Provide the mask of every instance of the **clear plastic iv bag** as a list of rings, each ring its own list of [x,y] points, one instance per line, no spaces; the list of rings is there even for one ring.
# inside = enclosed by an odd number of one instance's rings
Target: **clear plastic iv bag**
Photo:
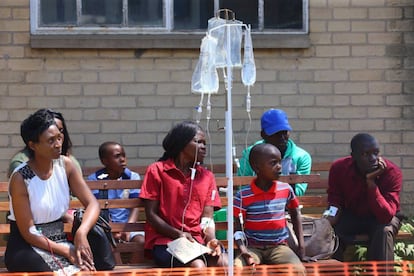
[[[243,65],[241,70],[241,74],[242,82],[245,86],[251,86],[255,83],[256,79],[256,68],[254,58],[252,42],[251,37],[250,26],[245,30],[244,45],[244,52]]]
[[[217,93],[219,88],[219,80],[215,62],[216,56],[217,40],[213,37],[207,34],[202,40],[200,48],[200,56],[197,64],[193,73],[192,78],[191,86],[192,92],[199,93]]]
[[[235,20],[227,20],[217,17],[213,17],[208,20],[208,31],[210,35],[217,39],[216,65],[217,68],[223,68],[229,66],[239,68],[242,66],[241,61],[241,53],[242,31],[242,22]],[[230,46],[228,49],[228,44]]]

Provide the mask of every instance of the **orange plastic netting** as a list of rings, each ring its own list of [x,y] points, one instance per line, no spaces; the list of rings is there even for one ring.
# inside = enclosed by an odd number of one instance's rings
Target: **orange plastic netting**
[[[337,275],[346,276],[357,276],[361,275],[366,276],[397,275],[414,275],[414,261],[388,262],[358,262],[344,263],[333,261],[324,261],[313,263],[304,263],[307,271],[306,275],[326,275],[333,276]],[[160,269],[156,268],[137,269],[132,266],[126,267],[121,266],[112,271],[101,271],[92,274],[94,275],[145,276],[184,276],[188,275],[207,276],[228,276],[228,269],[221,267],[211,267],[200,270],[188,268]],[[293,275],[297,275],[290,265],[259,265],[254,268],[250,267],[246,267],[243,269],[234,269],[233,274],[237,276],[285,275],[288,276]],[[30,276],[41,275],[56,275],[56,274],[42,272],[44,273],[5,273],[1,275],[26,275]],[[91,273],[82,273],[77,275],[91,275]]]

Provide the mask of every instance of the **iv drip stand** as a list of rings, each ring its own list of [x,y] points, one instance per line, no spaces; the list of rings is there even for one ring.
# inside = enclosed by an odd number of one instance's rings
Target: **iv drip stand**
[[[228,230],[227,228],[228,251],[228,276],[234,276],[234,237],[233,239],[234,228],[233,191],[234,193],[233,184],[233,140],[232,117],[232,84],[233,74],[232,69],[233,67],[231,59],[231,37],[230,26],[239,26],[246,27],[246,24],[240,23],[235,24],[226,24],[215,27],[209,30],[210,34],[215,29],[226,27],[227,40],[226,47],[226,69],[227,75],[226,84],[227,96],[226,94],[225,127],[225,142],[226,156],[225,160],[226,166],[227,188],[227,196],[228,200],[227,211],[227,222]]]

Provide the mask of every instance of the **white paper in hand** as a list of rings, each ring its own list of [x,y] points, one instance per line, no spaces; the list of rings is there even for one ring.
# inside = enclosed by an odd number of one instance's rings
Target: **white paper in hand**
[[[210,248],[205,246],[201,244],[196,241],[192,242],[187,239],[188,238],[182,237],[168,243],[167,246],[167,251],[180,261],[185,264],[197,257],[206,253],[209,253],[213,251]]]

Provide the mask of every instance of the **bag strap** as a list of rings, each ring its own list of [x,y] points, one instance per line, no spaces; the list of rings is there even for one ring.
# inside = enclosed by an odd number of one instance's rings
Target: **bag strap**
[[[109,221],[110,219],[109,209],[105,208],[102,208],[101,211],[100,215],[106,220]],[[108,190],[99,190],[98,198],[99,197],[101,199],[108,199]]]
[[[100,215],[97,220],[96,225],[100,227],[103,231],[107,237],[110,243],[114,248],[118,246],[117,245],[114,238],[112,234],[112,229],[109,223],[105,218]]]

